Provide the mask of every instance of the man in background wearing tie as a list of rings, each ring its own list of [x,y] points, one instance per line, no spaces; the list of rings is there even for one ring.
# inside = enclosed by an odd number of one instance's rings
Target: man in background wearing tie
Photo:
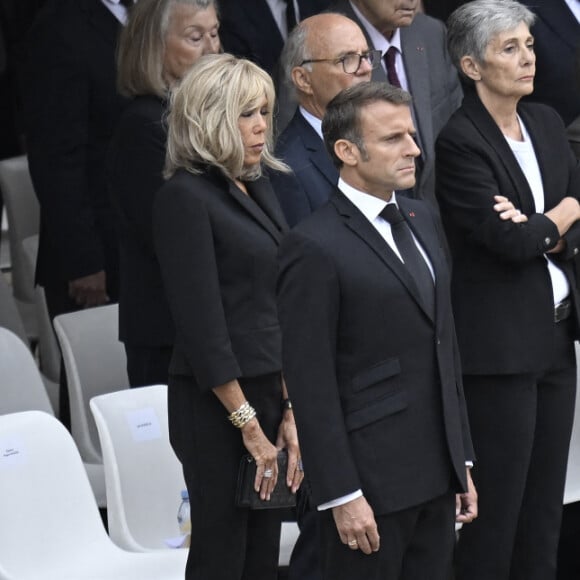
[[[297,226],[287,235],[280,248],[279,315],[283,333],[283,368],[298,427],[305,469],[319,515],[323,580],[370,578],[385,580],[449,580],[454,543],[454,521],[469,522],[477,515],[477,500],[469,472],[473,454],[465,406],[449,294],[449,275],[435,211],[425,202],[396,196],[395,190],[411,188],[415,182],[415,160],[419,155],[407,92],[383,83],[362,83],[341,92],[328,106],[322,128],[327,147],[340,172],[340,181],[331,201]]]
[[[446,48],[446,31],[443,22],[418,12],[420,0],[337,0],[331,8],[343,13],[360,25],[367,38],[370,47],[381,51],[383,55],[383,65],[373,70],[372,81],[387,81],[410,92],[413,98],[411,107],[421,153],[417,161],[417,181],[411,196],[428,200],[435,205],[434,143],[440,131],[461,103],[462,91],[456,71],[449,58]]]

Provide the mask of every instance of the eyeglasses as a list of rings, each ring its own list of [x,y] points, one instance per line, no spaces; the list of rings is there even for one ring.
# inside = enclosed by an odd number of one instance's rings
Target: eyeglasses
[[[356,74],[360,68],[362,61],[366,60],[373,70],[377,67],[381,59],[382,54],[380,50],[371,50],[363,53],[350,53],[338,58],[316,59],[311,59],[305,60],[300,63],[300,66],[311,63],[330,62],[336,64],[341,63],[344,71],[347,74]]]

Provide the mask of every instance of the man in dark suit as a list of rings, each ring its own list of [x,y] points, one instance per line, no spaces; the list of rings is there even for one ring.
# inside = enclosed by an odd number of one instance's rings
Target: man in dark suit
[[[327,104],[340,90],[361,82],[370,80],[372,66],[377,64],[376,60],[371,63],[372,56],[361,59],[359,55],[369,54],[367,42],[359,26],[351,20],[339,14],[326,13],[313,16],[301,22],[291,33],[285,46],[281,61],[284,69],[288,88],[294,92],[299,106],[289,124],[279,138],[275,152],[294,170],[291,174],[275,173],[272,177],[272,183],[284,212],[289,225],[293,226],[328,200],[335,188],[338,180],[338,171],[334,166],[323,143],[321,125]],[[353,55],[347,63],[348,73],[342,61],[333,62],[347,54]],[[348,68],[352,59],[352,68]]]
[[[250,59],[272,74],[281,52],[289,31],[301,20],[325,10],[329,6],[330,0],[255,0],[246,0],[242,3],[238,0],[220,0],[220,36],[224,50],[237,56]]]
[[[118,250],[111,207],[105,183],[104,168],[106,151],[123,104],[115,89],[115,54],[117,37],[122,22],[99,0],[49,0],[38,16],[30,35],[29,68],[25,90],[26,136],[31,175],[41,210],[40,240],[36,274],[36,281],[44,287],[51,318],[59,314],[116,300],[118,291]],[[60,408],[65,420],[68,410],[65,402]],[[114,6],[118,14],[122,14],[123,6]],[[61,389],[61,396],[66,402],[66,390]]]
[[[417,132],[417,139],[422,155],[418,161],[416,185],[414,191],[414,197],[425,199],[435,204],[434,143],[438,133],[461,103],[462,92],[458,77],[446,51],[446,33],[444,25],[438,20],[418,12],[419,0],[337,0],[333,8],[343,13],[360,25],[367,38],[370,47],[382,51],[384,61],[387,53],[392,46],[394,73],[388,74],[386,61],[374,70],[372,80],[391,82],[410,92],[413,98],[412,112]]]
[[[550,105],[557,110],[567,126],[580,114],[580,87],[577,82],[575,70],[575,58],[580,45],[580,2],[576,0],[520,0],[536,14],[537,20],[531,30],[535,38],[536,70],[534,91],[528,99]]]
[[[473,459],[450,304],[449,277],[439,225],[433,208],[424,202],[395,196],[394,191],[415,185],[415,158],[419,155],[407,93],[384,83],[363,83],[343,91],[329,104],[323,123],[324,140],[341,174],[338,188],[330,202],[294,228],[283,241],[280,249],[279,312],[283,335],[283,366],[296,417],[305,469],[319,514],[324,580],[361,578],[449,580],[450,575],[456,514],[455,491],[460,491],[458,521],[470,522],[476,515],[476,496],[466,464]]]

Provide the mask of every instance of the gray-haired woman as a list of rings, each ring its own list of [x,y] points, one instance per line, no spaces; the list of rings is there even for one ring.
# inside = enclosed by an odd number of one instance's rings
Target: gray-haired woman
[[[553,580],[556,576],[556,561],[569,442],[573,418],[576,377],[574,339],[579,337],[579,302],[576,274],[580,242],[580,168],[567,143],[564,125],[556,112],[546,106],[519,102],[533,91],[535,70],[534,39],[529,30],[535,16],[525,7],[512,0],[474,0],[455,10],[448,22],[450,56],[469,86],[463,104],[441,133],[437,143],[437,195],[453,258],[453,301],[464,376],[464,387],[477,461],[472,474],[479,493],[479,519],[461,532],[457,550],[457,580]]]
[[[128,22],[121,35],[118,53],[118,85],[120,93],[132,99],[120,120],[109,150],[107,173],[109,189],[116,212],[120,250],[119,329],[127,356],[127,366],[130,383],[134,387],[167,382],[169,361],[174,338],[174,328],[162,287],[161,278],[152,240],[152,209],[154,194],[164,182],[162,177],[166,148],[166,130],[163,120],[169,91],[202,55],[220,51],[219,26],[216,2],[212,0],[140,0],[131,9]]]

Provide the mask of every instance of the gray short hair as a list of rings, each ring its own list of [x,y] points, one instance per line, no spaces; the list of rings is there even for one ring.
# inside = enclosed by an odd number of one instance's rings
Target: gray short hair
[[[514,0],[474,0],[461,6],[452,13],[447,22],[448,32],[447,40],[449,53],[453,63],[463,78],[468,80],[461,70],[461,59],[466,56],[470,56],[480,63],[484,61],[486,49],[493,38],[502,32],[512,30],[524,22],[529,28],[534,22],[536,17],[527,7]]]
[[[168,86],[163,74],[163,66],[165,50],[165,39],[173,6],[183,4],[190,5],[202,11],[212,6],[218,12],[217,0],[140,0],[130,8],[127,24],[121,32],[117,54],[117,86],[121,95],[128,97],[134,97],[140,95],[156,95],[162,98],[167,96]]]
[[[291,31],[283,48],[280,59],[284,77],[284,81],[288,88],[294,90],[292,78],[292,71],[295,67],[300,66],[302,62],[311,58],[311,53],[307,42],[308,32],[308,26],[301,22]]]
[[[363,108],[377,102],[385,102],[397,105],[411,105],[411,96],[408,92],[387,83],[369,81],[355,85],[343,90],[331,100],[327,107],[322,123],[322,130],[326,148],[335,166],[341,168],[342,162],[335,153],[334,148],[336,141],[345,139],[356,145],[360,151],[363,159],[367,159],[367,153],[361,131],[360,113]]]
[[[272,111],[275,104],[275,94],[272,79],[264,70],[248,60],[237,58],[229,54],[203,55],[171,92],[165,172],[165,177],[170,177],[180,167],[194,174],[202,173],[207,165],[215,167],[231,179],[257,179],[261,174],[261,164],[249,168],[244,166],[244,146],[238,124],[241,114],[259,105],[264,96],[267,101],[269,110],[266,140],[262,155],[262,163],[272,169],[288,172],[288,167],[272,155]]]

